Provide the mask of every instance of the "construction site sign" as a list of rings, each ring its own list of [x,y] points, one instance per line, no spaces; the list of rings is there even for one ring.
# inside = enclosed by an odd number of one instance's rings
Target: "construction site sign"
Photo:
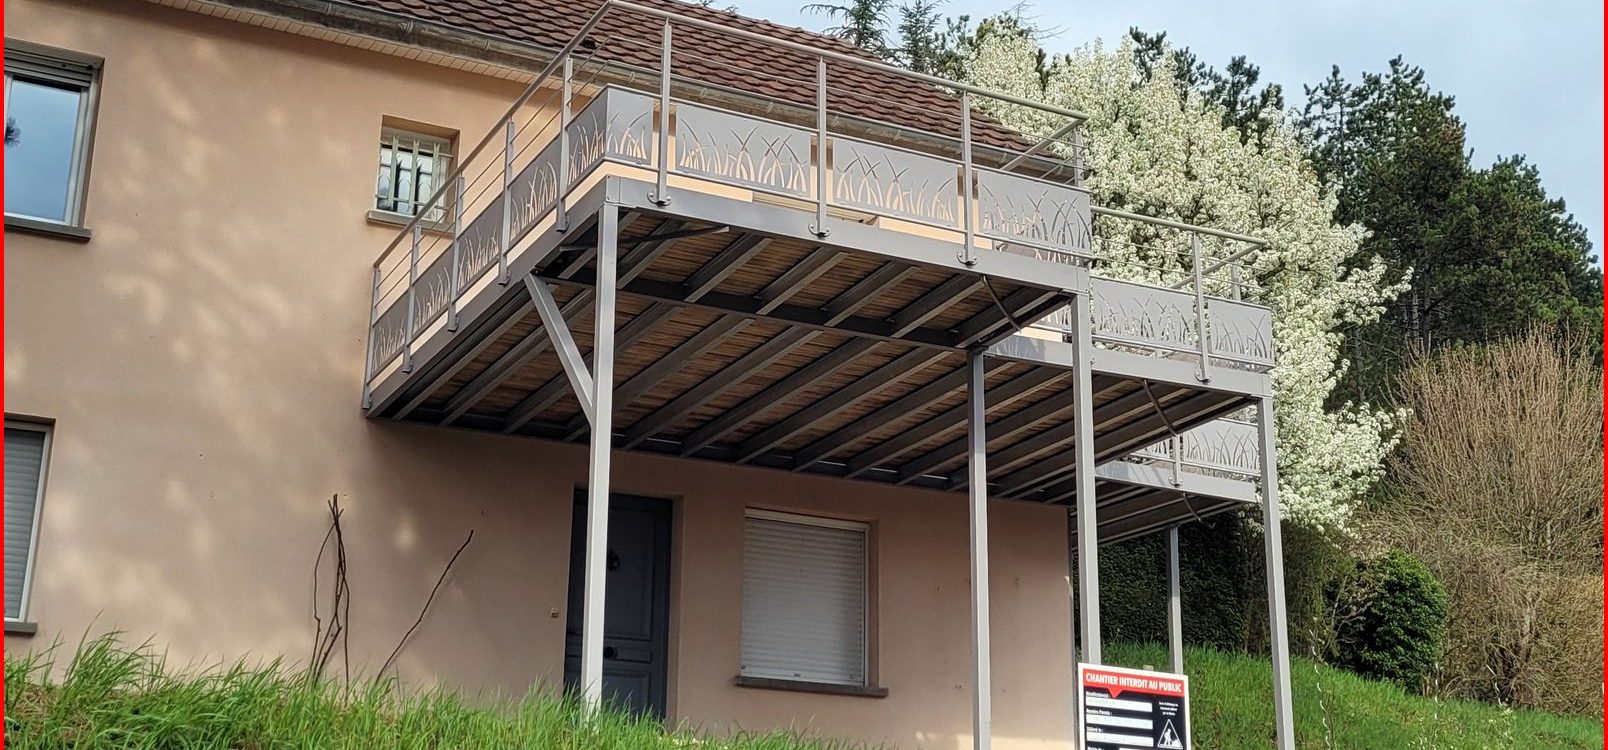
[[[1079,663],[1078,668],[1079,750],[1133,750],[1139,748],[1162,750],[1189,750],[1192,746],[1190,736],[1187,676],[1168,673]]]

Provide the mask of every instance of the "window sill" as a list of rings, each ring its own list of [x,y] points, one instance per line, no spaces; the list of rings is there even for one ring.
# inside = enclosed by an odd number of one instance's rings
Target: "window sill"
[[[37,633],[38,628],[36,623],[25,621],[6,619],[4,625],[4,635],[32,636]]]
[[[4,225],[6,229],[53,237],[86,244],[91,238],[91,233],[88,228],[40,220],[22,216],[6,215],[4,219]]]
[[[799,692],[805,692],[844,696],[874,698],[886,698],[889,692],[886,687],[847,685],[794,680],[754,677],[738,675],[733,682],[739,687]]]
[[[370,209],[367,213],[366,218],[370,223],[387,225],[399,227],[406,227],[412,220],[412,216],[393,212],[374,209]],[[452,227],[448,224],[437,222],[421,221],[419,225],[423,228],[425,233],[450,238],[452,234]]]

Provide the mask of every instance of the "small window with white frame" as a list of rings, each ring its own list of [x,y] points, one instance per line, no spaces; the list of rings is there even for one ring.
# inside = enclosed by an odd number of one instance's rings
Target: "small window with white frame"
[[[447,136],[387,125],[382,128],[379,151],[377,188],[374,209],[381,213],[411,218],[421,211],[450,174],[452,166],[452,139]],[[444,195],[442,200],[429,208],[422,219],[431,222],[443,222],[453,195]]]
[[[101,60],[89,55],[8,39],[5,50],[5,214],[8,225],[44,230],[82,228],[87,180]]]
[[[869,649],[869,525],[864,523],[753,509],[746,511],[741,616],[742,621],[740,677],[852,687],[870,686]]]
[[[34,577],[39,521],[52,438],[51,427],[46,424],[7,417],[5,421],[4,450],[4,551],[5,567],[4,590],[5,620],[9,623],[26,621],[28,614],[28,600]]]

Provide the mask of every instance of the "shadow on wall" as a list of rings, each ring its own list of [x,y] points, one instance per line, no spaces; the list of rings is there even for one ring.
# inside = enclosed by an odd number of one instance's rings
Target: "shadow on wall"
[[[402,680],[513,695],[560,680],[572,490],[585,471],[584,449],[438,428],[369,422],[358,411],[372,262],[397,230],[368,224],[380,120],[386,115],[458,129],[472,144],[518,93],[517,86],[144,3],[7,0],[9,34],[106,58],[86,213],[95,239],[83,246],[18,235],[8,238],[5,361],[9,412],[57,420],[29,615],[42,629],[34,640],[7,638],[8,648],[39,647],[110,629],[167,647],[174,661],[204,664],[246,656],[308,658],[314,649],[313,572],[333,493],[342,501],[351,590],[350,659],[354,672],[374,672],[410,626],[446,562],[471,528],[476,536],[396,664]],[[902,541],[913,560],[933,553],[935,538],[954,539],[953,574],[942,585],[900,576],[915,602],[941,602],[942,620],[884,631],[884,657],[903,648],[904,675],[945,674],[927,685],[907,676],[887,701],[746,691],[730,687],[731,668],[698,673],[689,654],[677,679],[709,685],[708,700],[677,711],[687,716],[748,716],[753,727],[886,728],[901,747],[970,747],[969,686],[946,675],[965,671],[964,516],[961,498],[908,489],[886,504],[911,518]],[[690,471],[688,464],[636,457],[618,462],[617,475],[676,477],[679,492],[723,492],[719,511],[738,524],[759,470]],[[996,711],[1033,738],[999,739],[998,747],[1064,747],[1068,714],[1025,716],[1035,674],[996,673]],[[1039,642],[1054,624],[996,608],[996,647],[1065,654],[1067,643]],[[1065,606],[1061,572],[1025,584],[1001,567],[995,595]],[[841,481],[789,482],[802,502],[844,501]],[[708,624],[688,615],[678,637],[693,640]],[[926,621],[933,609],[901,604],[900,615]],[[940,502],[946,507],[941,536],[929,518]],[[705,587],[707,600],[730,605],[730,593]],[[1024,535],[1038,518],[1010,511]],[[1065,545],[1060,529],[1042,537]],[[719,653],[735,652],[723,634]]]
[[[517,86],[152,5],[19,0],[6,5],[13,36],[106,58],[87,208],[94,240],[83,246],[23,235],[9,236],[6,362],[9,411],[57,420],[30,613],[43,631],[31,644],[76,640],[84,628],[115,629],[170,645],[175,659],[206,661],[253,653],[301,657],[312,652],[312,565],[328,519],[323,504],[336,492],[348,508],[354,668],[376,669],[410,623],[443,565],[469,528],[477,529],[477,550],[463,558],[413,645],[401,665],[404,675],[520,692],[558,667],[541,660],[563,636],[548,610],[564,605],[562,586],[528,576],[532,570],[562,570],[567,556],[568,503],[533,503],[532,498],[554,496],[569,472],[536,465],[532,443],[369,423],[359,412],[370,264],[397,230],[367,224],[381,117],[390,114],[480,134],[518,92]]]

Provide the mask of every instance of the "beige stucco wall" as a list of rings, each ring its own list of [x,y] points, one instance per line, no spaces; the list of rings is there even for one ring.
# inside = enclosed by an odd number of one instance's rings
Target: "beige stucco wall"
[[[445,561],[471,528],[476,538],[398,663],[406,681],[517,693],[560,677],[571,491],[585,477],[585,453],[576,446],[364,420],[357,409],[370,263],[395,230],[367,224],[376,136],[383,116],[433,123],[477,138],[516,93],[515,85],[136,2],[6,0],[7,36],[106,57],[86,214],[95,239],[84,245],[17,233],[6,235],[5,411],[56,420],[30,614],[40,635],[5,639],[8,652],[75,640],[86,631],[125,630],[132,641],[153,638],[179,660],[282,654],[304,659],[312,647],[311,574],[331,493],[342,496],[350,564],[352,664],[373,670],[412,621]],[[706,725],[749,729],[806,725],[825,734],[933,748],[969,747],[969,611],[964,500],[959,496],[625,454],[616,460],[617,490],[675,499],[671,706],[675,717]],[[742,513],[749,503],[872,520],[876,528],[880,681],[891,693],[882,700],[737,689]],[[1064,515],[1053,509],[1000,504],[991,511],[996,731],[1000,748],[1070,747],[1070,656]]]

